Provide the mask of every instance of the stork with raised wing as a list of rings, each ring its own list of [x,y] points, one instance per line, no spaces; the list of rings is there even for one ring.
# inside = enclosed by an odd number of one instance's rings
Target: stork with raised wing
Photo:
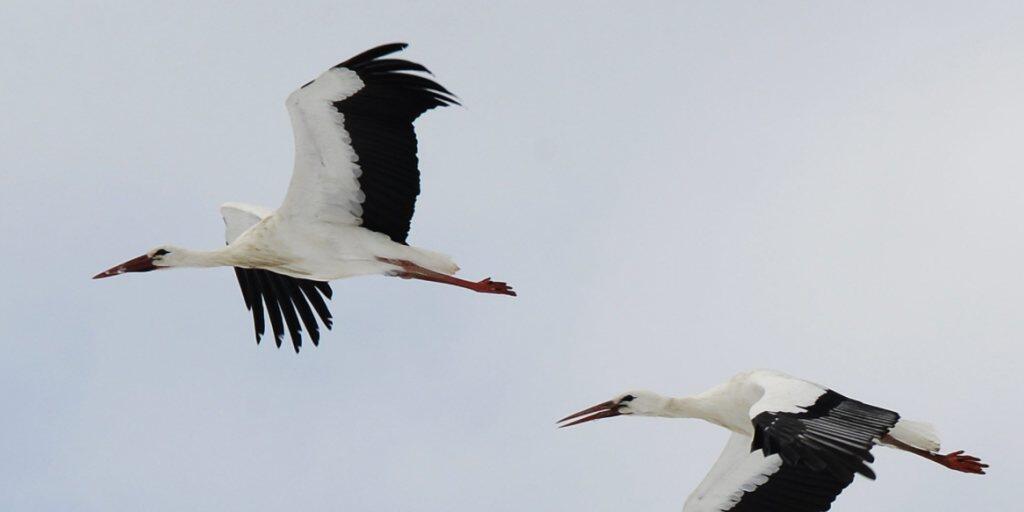
[[[328,281],[356,276],[378,274],[443,283],[482,293],[517,295],[508,284],[487,279],[474,282],[453,277],[459,268],[449,256],[406,244],[420,184],[414,119],[431,108],[459,104],[448,90],[421,73],[430,74],[425,67],[409,61],[383,57],[406,48],[406,43],[394,43],[373,48],[341,63],[294,91],[286,101],[295,138],[295,164],[290,186],[282,205],[276,210],[230,202],[220,207],[226,226],[227,245],[216,250],[198,251],[168,245],[155,248],[93,277],[102,278],[128,273],[180,267],[234,266],[246,307],[252,312],[258,344],[268,318],[279,347],[287,327],[295,350],[301,349],[303,324],[315,346],[319,342],[318,318],[328,330],[333,323],[326,302],[333,294]]]
[[[857,474],[874,480],[875,474],[868,464],[874,460],[870,452],[874,445],[879,444],[915,454],[954,470],[968,473],[983,474],[988,466],[976,458],[959,451],[941,455],[939,440],[931,425],[902,419],[898,413],[854,400],[822,386],[770,370],[756,370],[738,375],[725,383],[698,395],[677,398],[663,396],[647,391],[633,391],[566,417],[558,422],[564,427],[599,419],[624,415],[702,419],[730,430],[732,434],[718,460],[684,505],[683,512],[819,512],[828,510],[835,499]]]

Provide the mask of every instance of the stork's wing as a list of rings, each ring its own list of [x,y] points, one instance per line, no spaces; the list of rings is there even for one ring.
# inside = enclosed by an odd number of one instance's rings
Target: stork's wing
[[[286,103],[291,118],[295,139],[295,166],[288,193],[278,213],[281,218],[296,222],[358,225],[387,235],[396,242],[405,243],[419,190],[417,147],[413,121],[427,109],[458,103],[446,89],[432,80],[409,72],[429,72],[422,66],[405,60],[380,58],[406,48],[405,43],[394,43],[373,48],[335,66],[291,94]]]
[[[302,343],[300,317],[315,346],[318,344],[320,334],[314,311],[328,330],[332,327],[332,316],[323,297],[330,299],[332,292],[329,283],[297,278],[261,269],[234,268],[246,307],[252,312],[255,328],[256,341],[258,345],[265,330],[264,305],[274,333],[276,345],[280,348],[286,325],[295,350],[299,351]],[[228,202],[220,207],[226,229],[226,242],[230,244],[251,227],[270,214],[269,210],[255,206]]]
[[[767,458],[759,451],[751,451],[751,437],[742,434],[732,433],[722,453],[705,478],[688,498],[684,507],[684,512],[717,512],[735,509],[737,503],[744,495],[747,490],[756,492],[759,487],[766,483],[768,477],[776,473],[782,465],[781,457],[775,455]]]
[[[836,497],[852,482],[855,472],[872,479],[876,476],[866,464],[874,460],[870,452],[875,440],[885,435],[898,421],[897,413],[852,400],[826,389],[815,402],[797,412],[782,412],[767,410],[757,404],[752,407],[754,436],[733,435],[715,466],[687,501],[684,512],[819,512],[828,510]],[[780,397],[767,391],[761,400],[779,404]]]
[[[270,210],[259,206],[240,203],[225,203],[220,206],[220,211],[225,224],[225,240],[227,244],[231,244],[247,230],[272,213]]]

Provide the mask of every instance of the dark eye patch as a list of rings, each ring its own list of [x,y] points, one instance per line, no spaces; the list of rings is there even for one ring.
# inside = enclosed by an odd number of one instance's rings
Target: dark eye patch
[[[628,402],[634,400],[636,397],[632,395],[626,395],[620,400],[620,404],[622,402]]]
[[[165,255],[169,253],[170,252],[164,249],[158,249],[158,250],[154,252],[154,256],[161,256]]]

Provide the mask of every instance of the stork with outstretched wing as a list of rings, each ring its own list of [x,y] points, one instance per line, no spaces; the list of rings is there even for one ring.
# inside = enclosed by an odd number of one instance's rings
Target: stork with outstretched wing
[[[756,370],[737,375],[725,383],[700,394],[687,397],[667,397],[648,391],[632,391],[564,418],[559,423],[564,427],[603,418],[627,415],[702,419],[728,429],[731,435],[719,459],[685,503],[683,512],[820,512],[828,510],[835,499],[857,474],[874,480],[875,474],[868,464],[874,460],[871,449],[879,444],[915,454],[954,470],[983,475],[988,465],[962,451],[939,455],[939,440],[932,427],[925,423],[902,419],[898,413],[849,398],[820,385],[771,370]]]
[[[295,165],[289,189],[282,205],[276,211],[238,203],[227,203],[220,208],[226,225],[227,246],[212,251],[196,251],[173,246],[161,246],[94,276],[99,279],[127,273],[181,267],[233,266],[247,307],[253,314],[257,344],[265,331],[265,317],[269,321],[279,347],[287,329],[296,352],[301,348],[303,325],[315,346],[320,339],[318,321],[330,330],[333,321],[325,300],[333,294],[328,281],[363,275],[378,274],[450,284],[483,293],[516,295],[509,285],[489,279],[474,282],[453,277],[459,268],[449,256],[407,245],[407,238],[420,186],[414,120],[428,109],[458,104],[450,92],[423,74],[430,74],[425,67],[409,61],[385,57],[407,47],[403,42],[378,46],[342,62],[292,93],[286,101],[295,137]]]

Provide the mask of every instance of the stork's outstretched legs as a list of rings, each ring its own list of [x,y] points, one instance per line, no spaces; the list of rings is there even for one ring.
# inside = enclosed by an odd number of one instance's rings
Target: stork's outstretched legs
[[[517,295],[507,283],[494,281],[489,278],[476,282],[468,281],[430,270],[405,260],[378,258],[383,262],[398,266],[404,269],[396,275],[406,279],[415,279],[435,282],[457,286],[472,290],[481,293],[502,294],[512,296]]]
[[[942,465],[950,469],[968,473],[981,474],[985,474],[984,469],[990,466],[981,462],[979,458],[969,455],[965,455],[963,450],[956,451],[944,455],[930,452],[913,447],[902,442],[887,434],[881,438],[881,442],[904,451],[910,452]]]

